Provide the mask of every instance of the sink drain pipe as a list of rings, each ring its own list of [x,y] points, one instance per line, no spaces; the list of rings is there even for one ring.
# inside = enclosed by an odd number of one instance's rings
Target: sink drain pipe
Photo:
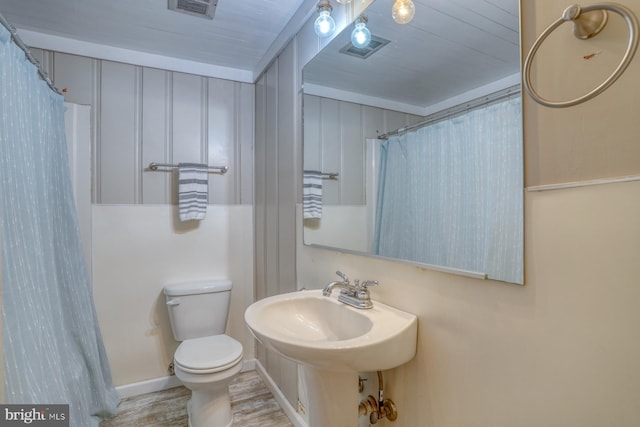
[[[377,371],[378,379],[378,399],[370,395],[359,403],[359,409],[358,407],[359,416],[368,416],[371,424],[375,424],[382,418],[386,418],[394,422],[397,418],[397,409],[394,403],[391,399],[384,399],[383,375],[381,371]]]

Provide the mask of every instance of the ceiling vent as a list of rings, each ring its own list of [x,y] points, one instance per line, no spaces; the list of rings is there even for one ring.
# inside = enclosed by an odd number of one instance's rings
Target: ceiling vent
[[[215,12],[218,0],[168,0],[168,8],[171,10],[209,19],[213,19]]]
[[[357,57],[363,59],[367,58],[375,53],[391,41],[372,35],[371,40],[368,46],[361,48],[356,47],[350,42],[340,50],[340,54],[341,53]]]

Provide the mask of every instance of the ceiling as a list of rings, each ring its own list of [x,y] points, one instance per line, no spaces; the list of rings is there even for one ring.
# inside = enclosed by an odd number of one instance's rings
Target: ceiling
[[[0,13],[19,31],[26,30],[104,45],[241,70],[254,71],[271,46],[305,0],[219,0],[213,20],[168,10],[167,0],[1,0]]]
[[[350,42],[351,24],[303,69],[305,92],[323,96],[351,100],[334,92],[322,92],[326,87],[403,104],[388,108],[424,115],[449,107],[439,104],[468,93],[470,98],[458,101],[460,104],[499,89],[495,83],[511,86],[520,82],[519,0],[414,0],[416,12],[413,20],[405,25],[396,24],[391,17],[391,0],[376,0],[365,12],[368,19],[367,26],[373,34],[391,42],[366,59],[349,56],[338,52]],[[478,87],[487,86],[487,92],[476,95]],[[364,99],[355,99],[354,102],[367,104]]]
[[[253,82],[278,52],[314,12],[318,0],[218,0],[214,20],[193,16],[168,10],[167,0],[0,0],[0,13],[18,30],[27,44],[47,49],[67,51],[34,42],[29,34],[36,34],[48,41],[56,37],[95,44],[95,54],[71,51],[67,52],[133,63],[141,53],[227,68],[226,73],[212,76]],[[520,62],[519,33],[519,0],[414,0],[416,11],[415,18],[408,25],[397,25],[391,18],[392,0],[377,0],[367,9],[368,25],[374,35],[388,39],[391,43],[367,59],[354,58],[335,53],[348,42],[352,24],[336,37],[312,62],[312,67],[305,67],[305,85],[309,82],[342,90],[361,93],[422,108],[478,86],[519,72]],[[110,58],[106,52],[108,47],[123,49],[133,53],[132,60]],[[192,67],[187,72],[208,75]],[[161,63],[147,66],[170,69]],[[342,7],[335,0],[331,0],[334,9]]]

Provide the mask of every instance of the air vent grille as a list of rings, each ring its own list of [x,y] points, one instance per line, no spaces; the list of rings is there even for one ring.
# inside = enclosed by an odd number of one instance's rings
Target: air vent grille
[[[217,0],[168,0],[168,9],[196,16],[212,19],[214,17],[217,4]]]
[[[391,42],[386,39],[372,35],[371,40],[368,46],[364,48],[360,48],[356,47],[351,43],[349,43],[340,50],[341,53],[357,57],[363,59],[367,58],[378,51],[383,47]]]

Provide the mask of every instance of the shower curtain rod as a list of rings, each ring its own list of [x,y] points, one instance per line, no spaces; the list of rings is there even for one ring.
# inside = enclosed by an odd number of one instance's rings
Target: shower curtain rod
[[[62,93],[56,88],[46,72],[42,68],[40,64],[37,60],[32,54],[29,47],[25,44],[17,34],[17,29],[7,21],[1,13],[0,16],[0,23],[10,32],[12,40],[24,53],[27,59],[37,68],[39,75],[56,94],[62,95]]]
[[[379,135],[377,139],[388,139],[389,137],[401,134],[433,124],[440,121],[454,117],[485,106],[493,104],[517,95],[521,95],[521,85],[517,84],[506,88],[461,104],[438,112],[427,116],[425,120],[415,124]]]

